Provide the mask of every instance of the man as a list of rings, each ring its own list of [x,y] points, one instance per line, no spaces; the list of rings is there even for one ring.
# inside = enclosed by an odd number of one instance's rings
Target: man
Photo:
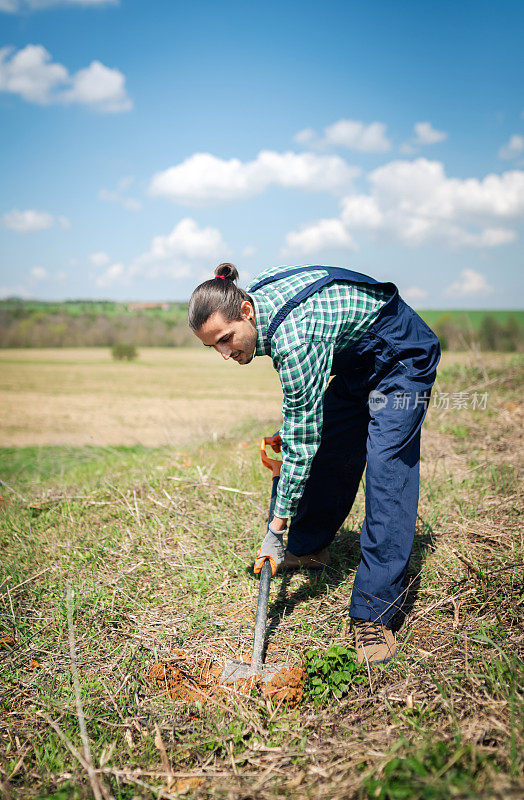
[[[255,356],[270,355],[283,388],[282,465],[274,516],[255,560],[255,573],[260,571],[264,559],[269,558],[274,575],[277,568],[322,567],[329,563],[328,547],[350,510],[366,465],[366,513],[361,532],[361,560],[355,578],[350,608],[359,662],[376,663],[390,660],[397,652],[391,621],[400,607],[415,528],[419,485],[420,434],[440,354],[438,339],[417,314],[401,299],[395,286],[346,269],[317,266],[282,267],[265,270],[244,292],[235,284],[239,274],[230,263],[218,266],[214,279],[204,282],[194,290],[189,306],[189,324],[201,341],[227,358],[247,365]],[[286,551],[282,543],[290,519]]]

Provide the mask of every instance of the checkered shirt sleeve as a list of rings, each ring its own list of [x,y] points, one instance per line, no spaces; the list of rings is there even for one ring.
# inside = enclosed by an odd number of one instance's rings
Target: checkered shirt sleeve
[[[298,346],[289,352],[281,361],[278,370],[283,392],[283,424],[281,429],[283,462],[275,508],[275,515],[284,518],[293,516],[303,491],[310,469],[312,460],[319,446],[322,428],[323,410],[323,396],[329,379],[334,349],[333,342],[310,342]]]

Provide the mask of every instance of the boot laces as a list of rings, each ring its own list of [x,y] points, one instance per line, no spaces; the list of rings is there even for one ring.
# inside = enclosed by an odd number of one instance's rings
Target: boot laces
[[[382,626],[380,623],[369,621],[361,621],[363,622],[354,623],[360,642],[364,646],[377,645],[384,644],[386,641]]]

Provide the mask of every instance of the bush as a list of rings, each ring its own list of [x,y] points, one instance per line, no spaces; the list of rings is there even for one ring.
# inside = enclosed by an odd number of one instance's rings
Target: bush
[[[136,359],[138,355],[138,352],[136,346],[132,344],[118,343],[112,347],[111,353],[114,360],[126,360],[130,361]]]

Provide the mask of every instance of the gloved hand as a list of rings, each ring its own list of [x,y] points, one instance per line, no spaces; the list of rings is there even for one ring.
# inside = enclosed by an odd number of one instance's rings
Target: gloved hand
[[[267,533],[256,556],[254,567],[254,573],[257,574],[261,571],[265,558],[269,558],[272,572],[272,576],[275,576],[278,566],[284,561],[285,553],[285,547],[283,543],[283,538],[285,531],[273,531],[270,525]]]

